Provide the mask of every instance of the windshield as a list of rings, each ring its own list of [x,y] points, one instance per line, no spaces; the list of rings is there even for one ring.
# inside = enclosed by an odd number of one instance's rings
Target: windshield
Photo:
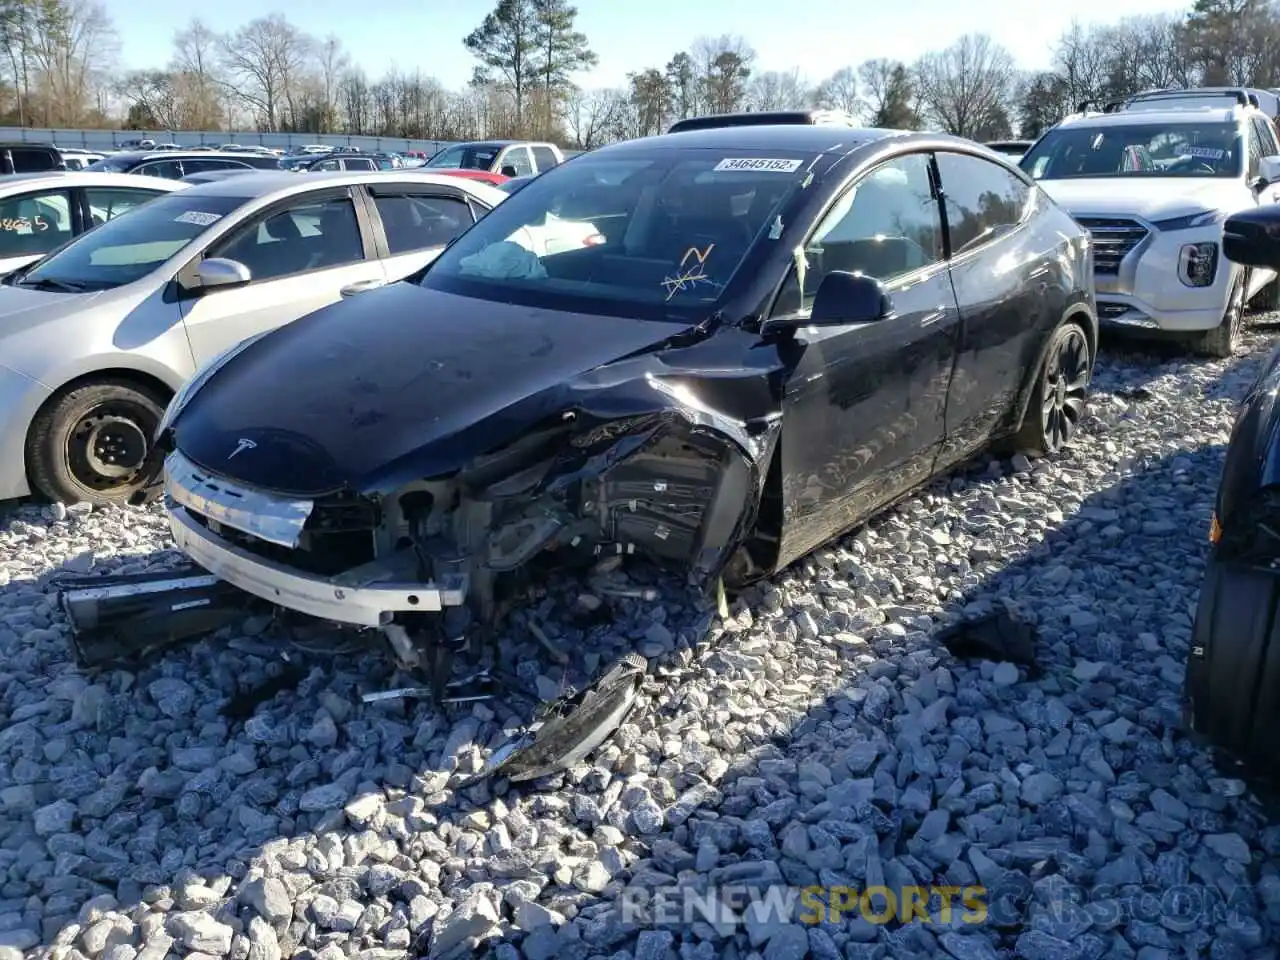
[[[247,202],[245,198],[192,196],[184,190],[153,199],[85,233],[42,261],[21,278],[18,285],[67,287],[82,290],[102,290],[115,288],[142,278],[198,237],[223,217]]]
[[[630,152],[618,159],[586,156],[537,176],[489,213],[442,254],[420,278],[423,286],[465,295],[561,310],[678,320],[702,312],[718,300],[762,230],[803,179],[814,155],[788,155],[786,150],[751,157],[752,151],[663,150],[641,155]]]
[[[489,170],[499,151],[499,146],[488,144],[472,144],[470,145],[459,145],[445,149],[428,161],[426,166],[437,168]]]
[[[1242,141],[1235,123],[1161,124],[1135,122],[1124,125],[1101,124],[1062,127],[1051,131],[1019,163],[1033,177],[1040,180],[1124,177],[1165,177],[1234,178],[1241,174]]]

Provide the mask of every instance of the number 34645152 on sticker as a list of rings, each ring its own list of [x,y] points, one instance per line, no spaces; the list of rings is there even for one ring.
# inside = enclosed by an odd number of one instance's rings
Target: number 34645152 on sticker
[[[802,161],[798,159],[766,158],[727,158],[722,160],[712,169],[716,172],[739,171],[789,173],[795,172],[800,166]]]

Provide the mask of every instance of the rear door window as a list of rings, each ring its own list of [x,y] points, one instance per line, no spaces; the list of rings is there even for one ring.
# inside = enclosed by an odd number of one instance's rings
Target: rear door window
[[[474,223],[469,205],[459,199],[454,198],[379,191],[373,199],[384,230],[390,255],[395,255],[445,245],[462,233]]]
[[[157,160],[146,162],[130,171],[135,174],[159,177],[169,179],[180,179],[184,176],[182,164],[175,160]]]
[[[557,165],[558,161],[555,154],[549,147],[543,146],[534,146],[532,149],[537,168],[537,172],[543,172]]]
[[[187,159],[181,163],[187,175],[210,171],[232,169],[251,169],[248,164],[229,159],[213,158]]]
[[[1031,188],[1015,175],[992,161],[969,155],[939,152],[936,156],[944,197],[952,255],[958,254],[984,243],[1021,222],[1026,213],[1031,195]]]
[[[72,234],[70,196],[68,191],[44,191],[10,196],[0,202],[0,257],[6,258],[42,254],[49,252],[70,238]]]
[[[503,153],[500,163],[501,169],[498,171],[514,176],[523,176],[530,175],[534,172],[528,148],[523,146],[509,148]],[[505,168],[508,167],[515,169],[513,174]]]

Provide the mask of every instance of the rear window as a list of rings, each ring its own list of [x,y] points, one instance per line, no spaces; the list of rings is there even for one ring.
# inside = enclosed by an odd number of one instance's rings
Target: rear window
[[[422,278],[423,285],[460,294],[585,313],[612,313],[675,320],[706,311],[721,295],[771,219],[794,192],[813,156],[780,151],[754,157],[750,151],[663,150],[619,159],[584,156],[538,176],[491,211],[436,260]]]

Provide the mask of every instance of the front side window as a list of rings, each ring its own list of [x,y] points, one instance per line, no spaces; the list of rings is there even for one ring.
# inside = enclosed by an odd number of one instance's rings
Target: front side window
[[[1023,180],[994,163],[981,158],[967,155],[939,152],[936,156],[945,201],[952,254],[957,254],[985,242],[1001,231],[1012,227],[1023,221],[1031,196],[1031,189]]]
[[[348,158],[343,161],[345,171],[369,171],[377,169],[373,161],[368,158]]]
[[[425,286],[484,299],[503,300],[546,308],[675,320],[701,314],[719,299],[748,253],[782,205],[797,191],[814,156],[779,149],[766,153],[741,150],[663,149],[615,157],[587,155],[538,176],[479,220],[432,264],[419,281]]]
[[[489,170],[500,151],[496,145],[474,144],[467,145],[463,144],[445,149],[430,159],[425,166],[435,168]]]
[[[221,196],[196,198],[183,190],[160,196],[142,205],[130,216],[117,217],[83,234],[40,263],[22,278],[20,285],[46,285],[83,290],[111,289],[143,278],[198,238],[220,220],[245,203],[247,199]]]
[[[1245,158],[1243,140],[1235,123],[1193,123],[1165,124],[1135,122],[1123,124],[1072,125],[1051,130],[1020,162],[1021,168],[1038,180],[1124,177],[1181,177],[1230,179],[1241,175]]]
[[[460,235],[473,224],[470,207],[460,199],[409,194],[385,194],[380,192],[374,196],[374,202],[383,226],[390,254],[395,255],[445,245]]]
[[[329,172],[341,170],[340,162],[338,159],[330,159],[313,164],[308,168],[313,172]]]
[[[211,250],[209,256],[227,258],[240,262],[248,268],[253,281],[261,281],[358,262],[364,259],[363,245],[353,203],[349,197],[332,197],[324,199],[304,199],[295,205],[260,218]]]
[[[163,194],[138,190],[95,187],[86,187],[85,192],[94,225],[100,225],[133,209],[147,201]]]
[[[839,198],[806,241],[802,258],[791,270],[774,309],[775,316],[808,311],[822,279],[831,271],[858,273],[888,282],[943,260],[941,216],[931,183],[928,154],[911,154],[889,160],[865,174]]]
[[[10,196],[0,201],[0,257],[20,257],[47,253],[69,239],[72,233],[69,193],[62,191],[46,191]]]

